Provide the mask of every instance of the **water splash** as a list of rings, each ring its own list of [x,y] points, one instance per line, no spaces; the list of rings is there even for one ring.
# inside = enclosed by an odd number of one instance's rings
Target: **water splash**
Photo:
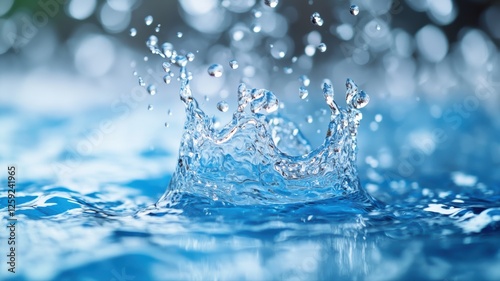
[[[220,129],[216,129],[214,121],[201,109],[190,88],[190,79],[186,78],[186,64],[181,64],[179,77],[181,84],[180,97],[186,107],[186,121],[180,147],[178,164],[168,189],[159,201],[156,206],[174,206],[181,202],[186,205],[182,198],[201,197],[214,202],[236,205],[259,205],[300,203],[335,198],[341,200],[348,199],[368,203],[373,201],[360,186],[356,169],[357,139],[357,129],[362,116],[359,110],[369,102],[368,95],[359,89],[352,79],[346,79],[346,107],[339,107],[335,101],[333,88],[327,79],[323,85],[323,92],[325,100],[330,109],[330,121],[323,144],[314,150],[299,130],[297,125],[278,113],[279,102],[274,93],[266,89],[249,88],[242,82],[238,87],[238,105],[230,122]],[[207,70],[213,77],[222,66],[214,64]],[[227,103],[221,101],[217,107],[222,111],[228,111]]]

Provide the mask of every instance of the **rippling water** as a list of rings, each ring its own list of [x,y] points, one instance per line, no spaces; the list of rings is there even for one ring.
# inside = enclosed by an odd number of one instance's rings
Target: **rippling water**
[[[112,139],[101,121],[100,130],[82,136],[98,152],[81,155],[86,142],[77,142],[76,149],[68,149],[63,136],[86,126],[84,122],[55,117],[40,120],[25,113],[38,110],[37,105],[24,112],[23,103],[1,106],[0,120],[5,121],[6,141],[0,147],[3,163],[14,159],[19,170],[16,197],[18,272],[10,275],[2,258],[2,280],[434,280],[500,280],[500,189],[496,156],[498,141],[496,76],[500,71],[494,62],[482,70],[481,54],[487,53],[492,63],[500,57],[491,40],[477,30],[465,30],[459,48],[447,55],[448,42],[439,28],[429,24],[418,31],[413,42],[405,31],[390,28],[391,19],[382,16],[388,14],[398,21],[399,1],[347,3],[334,22],[325,6],[338,8],[341,4],[308,3],[304,11],[284,1],[208,1],[202,6],[190,1],[180,1],[180,14],[195,33],[183,25],[166,25],[155,15],[141,14],[141,23],[122,30],[128,38],[144,37],[152,57],[139,50],[140,60],[132,63],[133,80],[143,91],[114,99],[112,124],[122,124],[126,133]],[[102,65],[86,64],[85,55],[99,50],[75,51],[75,65],[92,74],[98,87],[107,87],[99,77]],[[165,130],[144,136],[159,136],[159,143],[169,142],[169,146],[131,145],[140,132],[158,130],[166,119]],[[458,4],[450,1],[452,8],[448,14],[444,6],[426,4],[430,17],[444,25]],[[27,92],[33,92],[41,77],[69,79],[62,71],[43,76],[40,70],[27,73]],[[114,43],[90,28],[85,38],[103,52]],[[47,179],[44,161],[55,161],[53,168],[62,173],[69,169],[74,177]],[[343,77],[353,77],[371,96],[360,90],[352,78],[345,81],[345,95],[331,73],[338,64]],[[463,101],[449,98],[450,105],[440,104],[431,96],[444,90],[463,97]],[[8,191],[0,190],[0,211],[3,223],[7,221]],[[356,45],[346,53],[346,58],[318,56],[343,49],[345,42]],[[11,115],[25,122],[26,129],[12,129]],[[21,77],[22,70],[13,68],[1,81]],[[108,7],[120,12],[130,9],[108,0]],[[112,88],[131,77],[118,77]],[[100,20],[107,31],[117,27]],[[152,121],[140,116],[159,113]],[[484,19],[497,12],[493,9],[485,11]],[[471,107],[485,101],[484,110]],[[94,116],[85,112],[82,117],[93,121]],[[20,140],[27,154],[16,148]],[[141,33],[143,24],[153,29]],[[14,157],[10,147],[21,154]],[[140,107],[139,115],[130,113]],[[363,41],[355,36],[363,32]]]

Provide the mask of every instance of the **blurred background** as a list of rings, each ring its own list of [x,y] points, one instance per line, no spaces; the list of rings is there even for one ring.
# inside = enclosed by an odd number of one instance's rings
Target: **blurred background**
[[[179,81],[165,84],[161,58],[152,55],[145,44],[150,35],[157,36],[160,43],[171,42],[179,53],[193,52],[195,59],[188,65],[193,74],[193,91],[203,108],[222,124],[229,120],[236,106],[236,91],[239,81],[272,90],[282,102],[281,112],[298,123],[314,147],[322,143],[328,122],[320,86],[324,79],[330,79],[335,89],[337,103],[343,106],[345,80],[350,77],[371,96],[370,104],[365,108],[358,139],[360,176],[363,182],[380,183],[402,179],[420,182],[435,178],[440,182],[452,181],[463,186],[500,182],[500,52],[500,5],[497,1],[397,0],[322,1],[318,0],[282,1],[273,9],[260,0],[155,1],[127,0],[57,0],[25,1],[3,0],[0,6],[0,163],[18,165],[20,181],[36,184],[51,183],[94,189],[102,182],[126,183],[148,180],[152,198],[162,194],[174,169],[184,120],[183,105],[178,97]],[[219,78],[209,76],[206,69],[213,63],[222,64],[225,73]],[[215,109],[218,101],[228,101],[230,111],[223,113]],[[324,22],[323,26],[314,25],[309,18],[318,11]],[[298,95],[301,84],[310,94],[304,100]],[[360,8],[356,17],[348,11],[352,3]],[[231,59],[238,60],[238,69],[232,69],[229,65]]]

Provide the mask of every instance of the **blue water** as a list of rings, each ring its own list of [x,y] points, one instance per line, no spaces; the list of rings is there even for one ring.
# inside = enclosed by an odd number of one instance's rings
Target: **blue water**
[[[395,43],[402,30],[391,29],[389,14],[397,21],[401,19],[396,11],[409,8],[394,0],[390,9],[360,2],[358,18],[349,13],[349,3],[306,3],[224,1],[212,7],[181,1],[166,12],[178,11],[184,23],[146,17],[155,10],[136,10],[141,23],[133,22],[134,36],[118,36],[107,43],[116,45],[116,73],[125,68],[128,75],[100,76],[98,68],[87,65],[85,71],[99,73],[78,84],[72,78],[89,74],[77,67],[87,61],[78,57],[89,48],[75,54],[76,73],[67,74],[66,65],[55,71],[41,67],[25,72],[17,54],[0,58],[7,65],[15,65],[8,71],[0,69],[2,86],[24,97],[20,102],[0,106],[0,117],[6,133],[0,147],[2,163],[16,164],[19,172],[16,194],[17,240],[17,273],[10,274],[2,257],[0,280],[452,280],[500,280],[500,214],[498,94],[500,55],[487,34],[465,30],[474,40],[459,39],[456,49],[469,48],[469,57],[454,49],[438,62],[434,55],[440,51],[436,33],[420,34],[436,50],[414,45],[420,51],[413,53]],[[131,88],[139,81],[143,93],[133,91],[126,104],[122,93],[111,102],[88,106],[87,100],[100,99],[99,95],[77,99],[73,108],[60,96],[50,96],[54,77],[74,91],[90,83],[97,89]],[[85,27],[68,44],[72,49],[80,37],[93,39],[91,47],[108,39],[92,28]],[[477,62],[484,50],[470,41],[488,45],[490,65],[483,69]],[[134,44],[134,39],[146,41],[150,54],[144,48],[122,53],[123,44]],[[0,189],[1,224],[7,224],[7,193]],[[325,54],[317,48],[315,57],[303,54],[302,48],[315,47],[322,41],[327,42]],[[320,11],[324,27],[309,22],[311,13]],[[98,60],[105,61],[106,43],[93,50]],[[230,108],[217,113],[214,103],[227,99]],[[7,231],[1,231],[0,255],[5,256]],[[344,39],[351,25],[353,34],[363,33],[363,40]],[[101,117],[110,119],[115,131],[107,132]],[[309,97],[299,97],[299,86],[309,89]],[[224,63],[223,73],[216,73],[215,63]],[[345,44],[353,44],[346,54],[339,55]],[[78,145],[93,144],[88,154]],[[130,68],[125,58],[136,56]],[[17,79],[20,89],[6,82]],[[239,69],[233,67],[232,59],[238,59]],[[55,179],[47,176],[51,171],[59,176]],[[54,89],[68,95],[65,87]],[[312,79],[305,84],[304,73]],[[24,94],[31,91],[42,97]],[[208,12],[212,20],[202,17]]]

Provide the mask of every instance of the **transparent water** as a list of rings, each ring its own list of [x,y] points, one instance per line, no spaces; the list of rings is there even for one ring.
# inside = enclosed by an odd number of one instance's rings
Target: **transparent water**
[[[427,106],[413,108],[393,97],[385,100],[390,106],[381,106],[381,95],[372,95],[368,84],[363,86],[371,95],[371,99],[349,78],[345,83],[345,95],[341,86],[324,79],[317,90],[312,84],[328,76],[314,69],[309,74],[297,73],[296,62],[286,44],[272,43],[273,47],[252,50],[254,55],[264,51],[278,61],[275,70],[257,68],[255,80],[250,79],[249,58],[234,50],[225,62],[208,60],[194,50],[175,49],[172,43],[162,41],[160,33],[170,29],[164,23],[159,31],[146,37],[146,45],[155,56],[147,59],[153,63],[158,55],[163,72],[159,79],[177,90],[168,98],[177,100],[168,111],[166,127],[183,121],[183,131],[174,137],[180,141],[179,150],[144,149],[134,169],[151,169],[146,163],[168,155],[176,169],[158,177],[132,179],[127,181],[103,179],[104,164],[87,174],[98,179],[89,186],[79,182],[36,180],[19,182],[17,188],[18,245],[17,250],[19,271],[14,276],[1,272],[2,280],[360,280],[500,280],[500,186],[497,178],[498,164],[490,164],[488,154],[475,151],[472,159],[450,142],[444,142],[456,151],[437,151],[419,172],[404,174],[422,162],[414,150],[401,162],[386,169],[400,172],[394,176],[382,168],[385,148],[398,146],[389,140],[389,136],[419,124],[431,126],[426,118]],[[242,71],[244,77],[236,79],[227,102],[215,96],[213,108],[226,115],[227,122],[222,122],[209,113],[208,96],[190,86],[207,74],[212,82],[231,75],[230,71]],[[283,98],[274,92],[283,91],[278,87],[253,87],[259,74],[297,75],[293,93]],[[486,116],[464,120],[463,130],[481,134],[473,129],[487,127],[486,140],[496,140],[498,130]],[[164,94],[162,86],[148,80],[147,72],[134,70],[134,82],[145,89],[149,98],[156,98]],[[256,20],[270,15],[268,8],[279,11],[285,1],[264,1],[246,10]],[[244,45],[251,43],[250,30],[228,27],[234,49],[250,52]],[[441,159],[453,159],[457,153],[472,161],[475,173],[469,173]],[[314,29],[329,24],[326,11],[320,10],[322,16],[310,13],[301,16]],[[299,118],[295,118],[290,96],[314,108]],[[369,13],[361,6],[345,4],[345,12],[352,19]],[[246,3],[222,0],[221,7],[242,14]],[[149,99],[142,108],[145,115],[160,110],[161,104]],[[305,43],[314,50],[324,43],[311,31]],[[28,136],[56,126],[52,120],[43,120]],[[0,193],[0,212],[6,215],[7,193],[3,189]],[[190,33],[172,30],[171,39],[190,39]],[[146,26],[157,27],[158,16],[141,18]],[[123,32],[135,38],[141,35],[140,30],[130,27]],[[416,115],[409,121],[396,117],[406,110]],[[123,174],[131,172],[130,163],[116,164]],[[368,148],[379,152],[379,156],[366,156]],[[364,57],[355,51],[353,61],[361,62]],[[283,57],[290,57],[291,64],[278,64]],[[382,30],[385,25],[373,22],[374,30]],[[168,127],[161,135],[172,137]],[[458,141],[457,135],[448,132],[448,137]],[[20,178],[27,173],[20,164]],[[384,62],[391,69],[391,60],[387,57]],[[336,45],[329,42],[327,53]],[[397,81],[391,80],[391,87],[397,87]],[[492,154],[496,150],[485,145]]]

